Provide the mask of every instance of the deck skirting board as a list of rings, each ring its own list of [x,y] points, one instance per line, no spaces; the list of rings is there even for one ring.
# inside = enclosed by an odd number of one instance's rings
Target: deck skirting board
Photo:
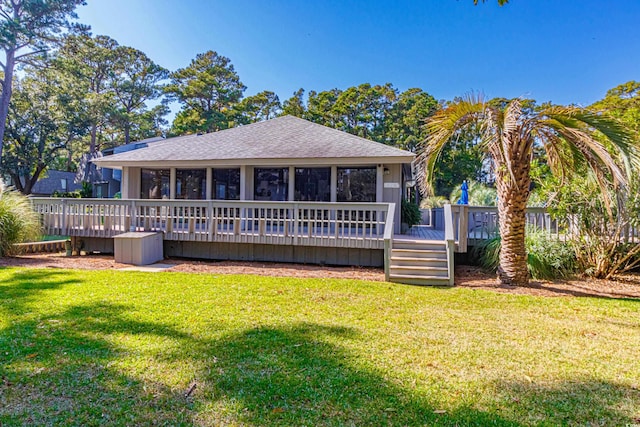
[[[384,251],[379,249],[321,247],[284,245],[253,244],[237,243],[217,243],[178,241],[164,241],[165,256],[199,259],[245,261],[280,262],[326,265],[360,266],[367,267],[382,267],[384,263]]]
[[[349,248],[263,244],[215,242],[170,241],[165,240],[163,244],[165,257],[176,257],[207,260],[249,261],[268,262],[282,262],[308,264],[346,266],[380,267],[384,265],[384,249]],[[72,239],[75,248],[87,252],[113,253],[114,249],[113,238],[76,237]]]

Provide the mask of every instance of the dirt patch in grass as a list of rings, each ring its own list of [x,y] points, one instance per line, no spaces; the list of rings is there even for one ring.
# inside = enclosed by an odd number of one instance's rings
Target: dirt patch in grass
[[[489,290],[502,293],[554,297],[578,296],[612,298],[640,298],[640,274],[630,274],[622,275],[613,280],[604,280],[585,278],[557,281],[532,281],[532,287],[524,288],[502,286],[497,283],[496,276],[473,266],[460,265],[456,267],[455,278],[455,286]],[[203,261],[180,259],[166,259],[162,263],[174,265],[168,271],[211,274],[248,274],[277,277],[354,279],[372,281],[384,281],[383,269],[375,268],[342,267],[262,262],[210,261]],[[125,268],[129,265],[116,263],[111,255],[89,255],[77,257],[67,257],[63,254],[30,254],[16,257],[0,258],[0,266],[18,266],[38,268],[53,268],[97,270]]]

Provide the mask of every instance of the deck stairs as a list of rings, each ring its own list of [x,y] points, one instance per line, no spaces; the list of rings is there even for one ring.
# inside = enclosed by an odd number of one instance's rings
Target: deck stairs
[[[440,286],[451,286],[453,281],[450,276],[449,259],[447,244],[445,240],[429,240],[400,238],[394,238],[389,261],[389,281],[406,284]]]

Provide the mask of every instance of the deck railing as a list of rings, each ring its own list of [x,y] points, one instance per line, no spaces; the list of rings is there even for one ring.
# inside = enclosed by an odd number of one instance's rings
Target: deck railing
[[[499,233],[498,224],[498,214],[497,207],[458,205],[451,205],[454,228],[454,233],[459,252],[466,252],[469,244],[473,244],[496,237]],[[552,218],[544,207],[530,207],[526,209],[526,221],[527,225],[534,227],[545,232],[550,236],[561,239],[566,237],[568,229],[566,225]],[[461,233],[461,230],[467,231]]]
[[[194,200],[146,200],[31,198],[34,208],[41,216],[45,234],[56,235],[109,238],[127,231],[152,231],[163,232],[165,240],[318,246],[384,249],[385,230],[393,230],[393,204],[379,203],[342,203],[286,202]]]

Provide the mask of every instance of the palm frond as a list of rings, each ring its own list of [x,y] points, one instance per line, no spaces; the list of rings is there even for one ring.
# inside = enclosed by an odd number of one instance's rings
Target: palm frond
[[[620,158],[620,162],[624,165],[625,173],[627,177],[631,176],[634,169],[640,168],[640,153],[635,139],[631,131],[623,124],[614,118],[606,114],[593,112],[587,109],[581,109],[574,107],[564,107],[552,106],[543,111],[544,115],[565,127],[577,129],[582,131],[593,139],[597,141],[596,132],[602,134],[605,141],[609,143]]]
[[[466,129],[474,124],[482,124],[482,119],[485,115],[485,104],[481,95],[470,94],[466,97],[450,105],[434,114],[425,125],[428,135],[423,144],[423,148],[416,158],[418,182],[423,194],[430,195],[434,192],[431,184],[436,163],[439,156],[445,144],[451,140],[460,130]]]

